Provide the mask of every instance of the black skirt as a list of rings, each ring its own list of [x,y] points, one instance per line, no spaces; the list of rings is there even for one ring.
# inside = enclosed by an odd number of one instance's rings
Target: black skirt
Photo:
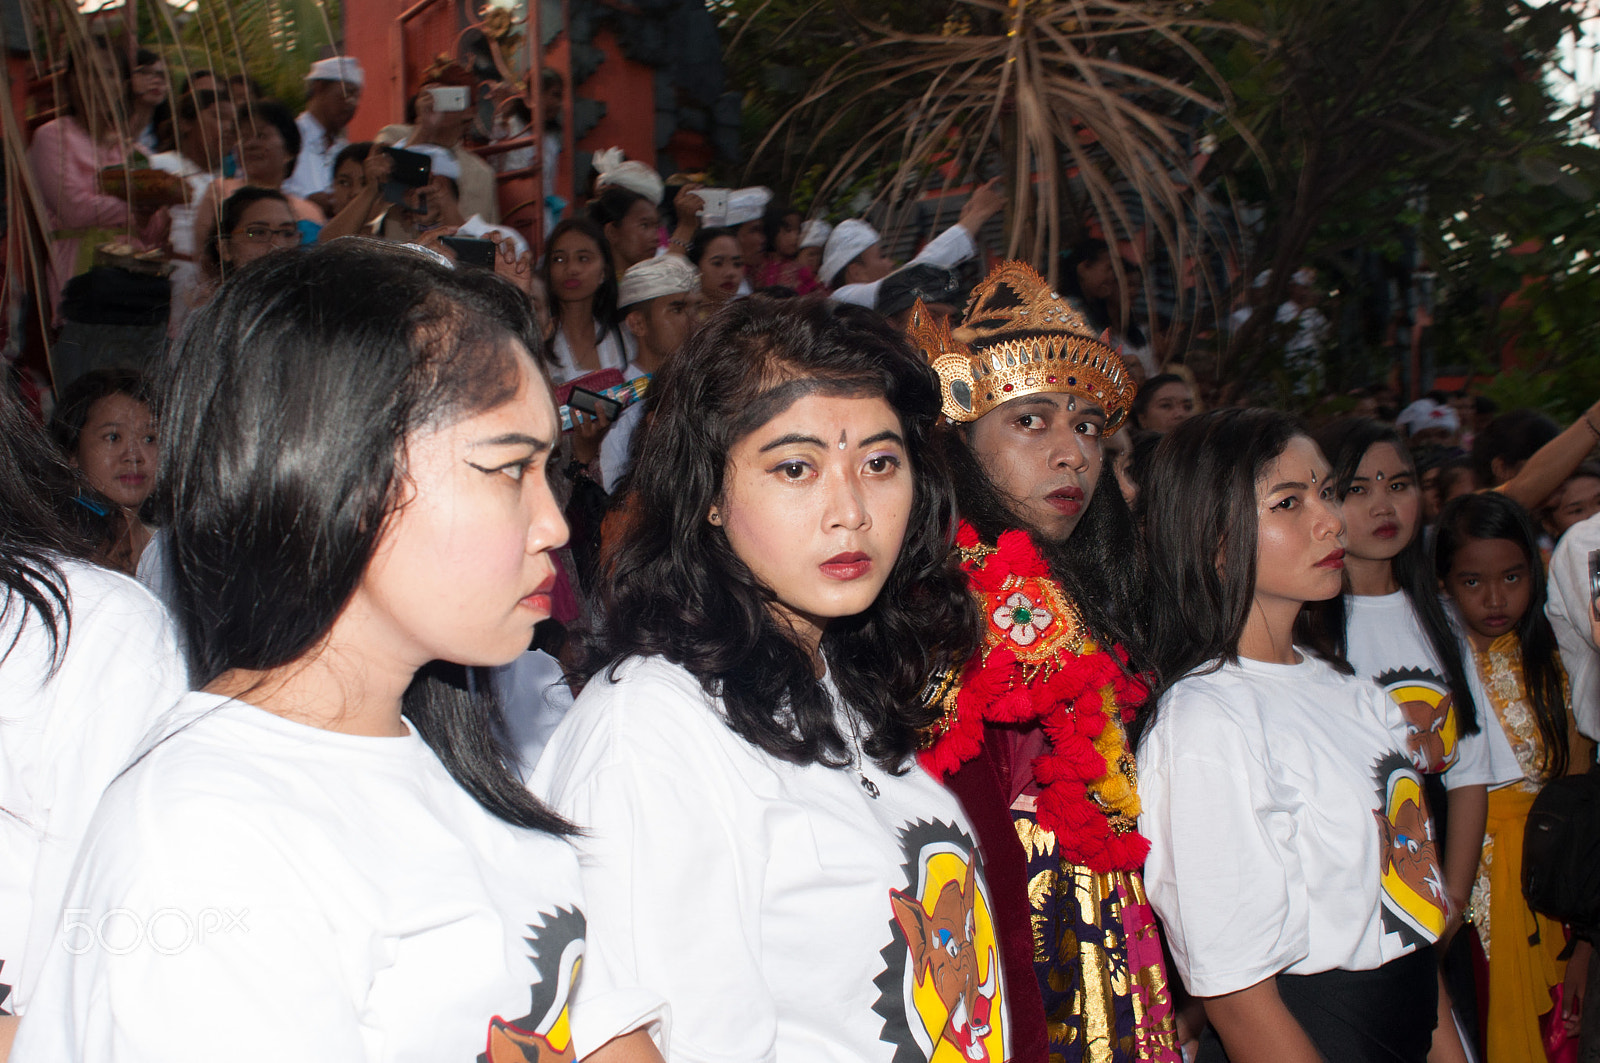
[[[1335,970],[1312,975],[1277,975],[1279,996],[1323,1057],[1331,1063],[1426,1063],[1437,1018],[1438,988],[1434,949],[1429,945],[1371,971]],[[1214,1030],[1208,1028],[1202,1038],[1196,1063],[1228,1063],[1228,1058]]]

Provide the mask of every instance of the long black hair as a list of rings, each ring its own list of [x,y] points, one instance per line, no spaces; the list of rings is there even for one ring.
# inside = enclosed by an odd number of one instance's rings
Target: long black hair
[[[607,564],[598,627],[587,637],[576,677],[586,683],[631,655],[659,655],[687,669],[722,705],[728,725],[742,738],[774,757],[800,764],[847,764],[848,745],[810,655],[773,613],[774,593],[761,584],[707,515],[722,497],[731,448],[805,395],[882,396],[900,416],[915,496],[902,549],[878,598],[864,613],[828,623],[820,647],[842,699],[863,725],[865,753],[887,771],[902,771],[922,729],[935,718],[919,697],[926,679],[940,668],[965,661],[977,643],[979,619],[953,561],[954,507],[947,477],[927,438],[940,406],[936,377],[900,334],[871,311],[812,299],[774,300],[752,296],[720,310],[668,364],[651,391],[655,415],[632,471],[629,527]]]
[[[1565,775],[1569,762],[1567,705],[1555,634],[1545,614],[1547,584],[1535,529],[1527,512],[1507,495],[1492,491],[1459,496],[1444,506],[1437,523],[1433,548],[1433,569],[1439,581],[1444,582],[1452,568],[1456,554],[1470,540],[1505,539],[1515,544],[1523,553],[1530,583],[1529,606],[1515,627],[1521,644],[1524,686],[1532,706],[1543,746],[1542,767],[1548,779]]]
[[[0,630],[12,633],[0,648],[0,663],[10,655],[32,613],[45,628],[51,650],[50,673],[59,667],[69,638],[71,618],[68,585],[59,563],[68,559],[91,561],[93,546],[64,523],[56,506],[75,497],[80,489],[79,477],[23,405],[10,379],[0,379],[0,588],[5,593],[0,605]]]
[[[1163,681],[1162,694],[1184,676],[1211,672],[1238,659],[1238,644],[1245,630],[1255,596],[1258,541],[1257,483],[1294,438],[1308,436],[1303,424],[1289,414],[1262,408],[1227,408],[1187,420],[1165,436],[1155,452],[1143,490],[1148,566],[1152,592],[1150,650]],[[1351,670],[1330,640],[1314,635],[1304,642],[1298,629],[1295,642],[1348,675]],[[1155,720],[1159,698],[1151,698],[1141,710],[1132,730],[1140,737]]]
[[[1391,444],[1411,472],[1414,488],[1419,494],[1419,517],[1411,539],[1391,561],[1393,577],[1407,598],[1442,669],[1454,703],[1459,732],[1470,735],[1480,733],[1479,715],[1469,685],[1467,667],[1454,629],[1439,597],[1438,582],[1429,559],[1420,510],[1421,487],[1415,462],[1395,427],[1372,419],[1349,418],[1332,423],[1316,433],[1315,438],[1332,467],[1337,495],[1342,504],[1351,490],[1356,473],[1369,450],[1379,444]],[[1327,630],[1342,658],[1348,649],[1348,617],[1343,595],[1317,605],[1311,610],[1321,616],[1314,622]]]
[[[1028,532],[1037,549],[1080,612],[1094,639],[1103,646],[1120,645],[1129,655],[1129,671],[1152,675],[1154,666],[1147,651],[1145,626],[1142,616],[1146,608],[1144,569],[1138,562],[1138,537],[1135,523],[1121,492],[1111,459],[1104,461],[1090,501],[1069,538],[1055,543],[1021,520],[1007,503],[1005,494],[987,474],[958,427],[944,426],[935,433],[954,482],[959,512],[985,542],[992,546],[1003,532],[1017,528]]]
[[[499,406],[515,392],[515,340],[532,353],[540,344],[527,297],[491,274],[456,272],[400,245],[348,237],[321,246],[283,251],[236,275],[192,318],[169,362],[163,408],[182,430],[162,433],[160,498],[170,538],[173,602],[185,635],[193,682],[200,688],[226,671],[279,669],[315,651],[361,582],[405,486],[404,446],[418,429]],[[403,698],[403,711],[457,782],[489,812],[512,824],[561,834],[571,829],[519,784],[495,735],[500,718],[486,671],[436,662],[417,672]]]

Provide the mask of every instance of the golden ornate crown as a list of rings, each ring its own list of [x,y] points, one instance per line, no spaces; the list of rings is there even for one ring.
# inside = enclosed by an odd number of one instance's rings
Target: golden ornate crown
[[[951,421],[970,424],[1012,399],[1038,393],[1072,393],[1100,405],[1106,413],[1106,434],[1114,433],[1127,419],[1136,388],[1116,350],[1094,336],[1088,321],[1024,262],[1010,261],[1000,264],[974,289],[963,325],[952,332],[947,321],[931,314],[920,299],[915,304],[907,331],[911,341],[922,350],[941,379],[942,412]]]

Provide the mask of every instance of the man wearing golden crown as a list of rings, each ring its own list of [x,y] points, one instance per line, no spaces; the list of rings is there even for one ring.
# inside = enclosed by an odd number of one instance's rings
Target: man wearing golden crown
[[[1149,693],[1138,673],[1140,584],[1133,522],[1100,447],[1128,416],[1135,388],[1120,358],[1030,266],[1007,261],[974,290],[964,321],[954,331],[917,303],[908,330],[941,377],[945,443],[963,518],[958,535],[959,557],[986,620],[985,644],[963,668],[934,678],[929,694],[942,713],[922,755],[923,764],[959,796],[977,832],[991,886],[1014,1027],[1013,1060],[1180,1061],[1159,937],[1139,876],[1148,844],[1135,828],[1139,809],[1133,756],[1123,727]]]

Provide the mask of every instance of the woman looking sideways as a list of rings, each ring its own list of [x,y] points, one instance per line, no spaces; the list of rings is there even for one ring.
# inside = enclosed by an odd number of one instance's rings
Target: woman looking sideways
[[[1186,608],[1154,613],[1151,651],[1168,685],[1140,723],[1141,831],[1152,841],[1144,877],[1152,904],[1164,920],[1176,964],[1211,1021],[1198,1058],[1205,1061],[1426,1060],[1433,1046],[1438,992],[1432,945],[1445,926],[1446,900],[1420,776],[1410,762],[1405,722],[1397,705],[1368,681],[1352,677],[1326,640],[1296,629],[1304,605],[1338,596],[1342,588],[1344,528],[1331,471],[1316,445],[1292,417],[1268,410],[1229,409],[1202,416],[1174,428],[1158,448],[1148,478],[1147,534],[1151,577],[1161,598],[1186,602]],[[1438,1035],[1440,1058],[1462,1058],[1452,1024]]]
[[[919,732],[932,715],[919,707],[924,676],[971,651],[978,621],[959,573],[946,563],[954,517],[950,490],[927,443],[940,400],[932,371],[880,317],[853,307],[752,297],[722,311],[668,363],[651,395],[657,412],[632,473],[631,515],[602,586],[602,622],[578,671],[587,684],[545,751],[531,785],[586,830],[579,844],[594,917],[575,1016],[583,1017],[585,994],[637,983],[663,995],[672,1009],[672,1059],[919,1060],[958,1051],[967,1059],[1002,1058],[1009,1028],[977,846],[956,800],[913,763]]]
[[[558,429],[553,402],[532,355],[538,343],[526,297],[498,279],[444,269],[415,252],[360,240],[281,254],[228,282],[183,333],[164,407],[190,429],[162,440],[173,589],[197,690],[178,703],[161,738],[114,781],[87,835],[65,906],[83,917],[60,930],[15,1046],[14,1060],[208,1059],[224,1044],[231,1059],[413,1061],[451,1059],[658,1058],[642,1029],[653,1003],[626,991],[606,997],[585,1027],[567,1022],[566,1001],[583,949],[583,900],[567,822],[530,797],[506,767],[486,667],[515,659],[550,609],[551,552],[567,535],[546,480],[545,462]],[[239,1015],[257,1014],[241,1037]]]
[[[603,369],[623,369],[631,360],[633,352],[627,335],[616,320],[618,285],[609,246],[596,224],[584,219],[568,219],[556,227],[548,241],[542,278],[552,301],[554,331],[550,344],[555,363],[552,374],[557,384]]]

